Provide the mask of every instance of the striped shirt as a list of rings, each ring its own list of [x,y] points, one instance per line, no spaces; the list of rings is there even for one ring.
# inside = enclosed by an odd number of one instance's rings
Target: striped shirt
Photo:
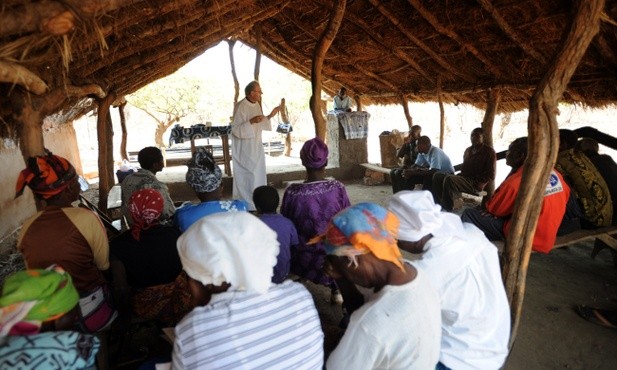
[[[276,285],[272,285],[267,293],[263,295],[239,291],[234,291],[213,295],[209,305],[197,307],[176,326],[172,365],[176,369],[323,369],[323,334],[317,312],[311,295],[302,284],[289,281]]]

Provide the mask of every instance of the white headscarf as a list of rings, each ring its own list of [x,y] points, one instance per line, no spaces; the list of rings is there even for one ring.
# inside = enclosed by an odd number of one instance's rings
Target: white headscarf
[[[400,240],[414,242],[419,240],[426,235],[431,234],[435,237],[449,237],[451,236],[464,237],[464,229],[459,217],[453,214],[441,212],[441,206],[435,204],[432,195],[429,191],[400,191],[393,195],[389,202],[388,209],[398,217],[400,222],[398,238]]]
[[[225,282],[231,283],[233,290],[243,290],[264,293],[268,291],[279,251],[279,246],[276,233],[256,217],[247,212],[224,212],[207,216],[194,223],[178,240],[177,245],[183,268],[189,276],[205,285],[212,284],[217,286]]]

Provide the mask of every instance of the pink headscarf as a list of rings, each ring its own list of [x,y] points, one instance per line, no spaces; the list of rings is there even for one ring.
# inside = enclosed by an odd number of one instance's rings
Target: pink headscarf
[[[159,224],[160,217],[163,211],[164,201],[162,196],[159,191],[152,189],[141,189],[134,192],[131,196],[128,202],[128,209],[133,220],[133,224],[131,228],[131,232],[134,239],[138,241],[140,240],[140,235],[142,230],[146,230],[153,226]]]

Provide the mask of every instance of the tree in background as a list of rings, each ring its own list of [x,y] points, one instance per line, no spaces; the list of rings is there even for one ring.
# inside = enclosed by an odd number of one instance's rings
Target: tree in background
[[[171,75],[153,82],[132,94],[125,97],[129,103],[140,109],[153,118],[156,122],[155,141],[157,147],[164,148],[163,134],[174,124],[178,123],[181,119],[197,112],[197,104],[200,98],[201,80],[177,73]]]

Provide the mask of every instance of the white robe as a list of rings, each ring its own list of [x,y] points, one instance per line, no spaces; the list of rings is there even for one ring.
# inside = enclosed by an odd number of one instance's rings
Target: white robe
[[[246,97],[237,104],[232,124],[232,149],[233,171],[233,199],[241,199],[247,202],[249,206],[249,210],[256,210],[252,198],[252,193],[255,188],[267,184],[266,174],[265,155],[262,142],[262,131],[272,131],[270,120],[267,117],[259,123],[251,124],[250,119],[255,116],[263,114],[259,103],[251,103]]]

